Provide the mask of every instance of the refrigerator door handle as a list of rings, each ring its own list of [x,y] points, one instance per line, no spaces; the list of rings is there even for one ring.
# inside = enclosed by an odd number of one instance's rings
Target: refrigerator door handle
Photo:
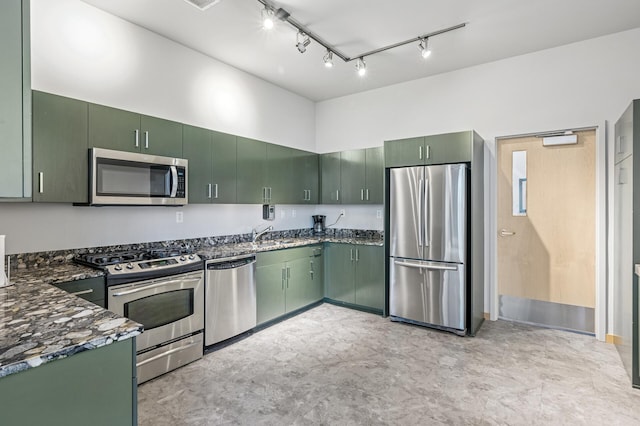
[[[429,223],[430,219],[429,200],[429,180],[425,178],[424,187],[424,214],[423,216],[424,226],[423,230],[424,234],[424,247],[429,247]]]
[[[422,269],[435,270],[454,271],[458,270],[458,266],[446,265],[437,265],[429,264],[415,263],[408,261],[398,260],[394,260],[394,264],[401,266],[416,268]]]
[[[418,246],[423,248],[424,241],[423,243],[424,225],[424,213],[423,209],[424,203],[423,199],[424,195],[424,180],[419,178],[419,198],[418,202],[420,207],[420,212],[418,220]]]

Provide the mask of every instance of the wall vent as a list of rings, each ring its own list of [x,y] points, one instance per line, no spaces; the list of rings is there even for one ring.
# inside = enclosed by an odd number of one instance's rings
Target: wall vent
[[[203,11],[216,4],[220,2],[222,0],[184,0],[188,3],[194,6]]]

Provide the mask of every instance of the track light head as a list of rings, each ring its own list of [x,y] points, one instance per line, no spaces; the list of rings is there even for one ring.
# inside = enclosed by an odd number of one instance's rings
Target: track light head
[[[426,59],[427,58],[431,55],[431,51],[429,47],[428,46],[428,38],[423,38],[419,43],[418,48],[420,49],[422,58]]]
[[[363,58],[363,57],[359,58],[358,58],[356,62],[356,68],[357,72],[360,77],[364,77],[366,73],[366,63]]]
[[[261,15],[262,19],[262,24],[264,29],[269,30],[273,28],[275,24],[275,14],[273,10],[266,6],[265,7],[262,11]]]
[[[296,46],[299,52],[301,53],[305,53],[306,51],[307,46],[311,43],[311,41],[308,35],[300,31],[297,35],[297,42]]]
[[[324,64],[326,68],[332,68],[333,66],[333,52],[329,50],[327,50],[327,51],[323,58]]]

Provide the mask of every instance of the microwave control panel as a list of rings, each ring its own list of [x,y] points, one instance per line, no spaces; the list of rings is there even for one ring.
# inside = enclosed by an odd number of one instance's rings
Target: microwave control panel
[[[176,196],[178,198],[183,198],[185,197],[186,189],[186,171],[184,167],[178,167],[177,170],[178,182]]]

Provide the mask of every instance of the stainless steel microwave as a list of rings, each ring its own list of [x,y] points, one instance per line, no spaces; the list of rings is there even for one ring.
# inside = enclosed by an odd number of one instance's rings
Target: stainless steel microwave
[[[100,148],[91,148],[90,153],[90,187],[89,192],[91,205],[159,205],[174,206],[187,204],[187,174],[188,160],[183,159],[104,149]]]

